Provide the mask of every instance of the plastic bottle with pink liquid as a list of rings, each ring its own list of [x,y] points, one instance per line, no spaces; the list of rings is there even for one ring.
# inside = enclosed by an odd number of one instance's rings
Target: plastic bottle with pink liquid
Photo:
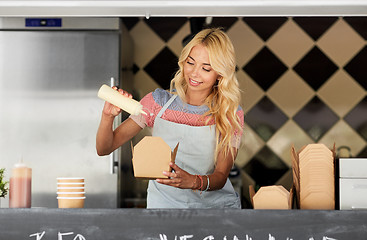
[[[12,169],[12,173],[10,178],[9,187],[9,208],[31,208],[31,189],[32,173],[32,169],[28,167],[22,162],[15,164],[14,168]]]

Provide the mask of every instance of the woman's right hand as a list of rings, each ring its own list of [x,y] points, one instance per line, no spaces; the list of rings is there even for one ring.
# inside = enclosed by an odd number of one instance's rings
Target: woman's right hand
[[[105,102],[103,110],[103,114],[107,115],[108,116],[115,117],[120,114],[122,110],[118,107],[108,102]],[[114,85],[113,89],[118,91],[121,94],[129,98],[132,98],[132,95],[126,91],[122,90],[124,89],[119,89],[115,86]]]

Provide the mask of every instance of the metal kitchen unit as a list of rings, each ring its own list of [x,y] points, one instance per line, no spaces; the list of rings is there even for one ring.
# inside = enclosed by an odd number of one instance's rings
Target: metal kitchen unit
[[[339,192],[340,210],[356,210],[367,209],[367,175],[366,171],[367,165],[367,158],[339,158]]]
[[[129,90],[131,82],[129,71],[132,67],[132,42],[119,18],[0,18],[0,167],[6,168],[6,178],[9,179],[13,165],[22,159],[33,170],[32,179],[32,207],[57,207],[56,177],[85,177],[85,208],[112,208],[121,207],[120,174],[115,173],[122,153],[116,150],[112,156],[98,157],[94,144],[104,102],[97,97],[97,91],[102,84],[110,84],[111,78],[124,82],[122,87]],[[8,203],[8,199],[1,201],[2,207],[6,207]]]

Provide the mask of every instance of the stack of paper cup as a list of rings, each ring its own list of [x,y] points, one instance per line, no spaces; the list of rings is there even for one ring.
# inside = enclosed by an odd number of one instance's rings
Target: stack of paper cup
[[[84,207],[85,195],[85,185],[84,178],[68,177],[59,177],[61,178],[57,178],[57,191],[58,207],[61,208],[82,208]]]

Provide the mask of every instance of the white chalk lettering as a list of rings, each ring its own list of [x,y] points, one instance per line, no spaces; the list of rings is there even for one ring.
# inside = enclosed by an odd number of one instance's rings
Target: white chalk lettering
[[[186,240],[190,239],[194,237],[194,235],[188,235],[178,236],[176,235],[174,239],[175,240],[179,239],[180,240]],[[165,234],[159,234],[159,239],[162,240],[168,240],[167,235]],[[214,240],[214,236],[210,235],[210,236],[205,237],[203,240]],[[234,240],[239,240],[235,235],[233,239]],[[223,239],[223,240],[227,240],[225,235]],[[249,239],[245,239],[248,240],[252,240],[251,238]]]
[[[33,237],[36,236],[36,240],[41,240],[44,235],[45,235],[45,231],[41,232],[43,233],[36,233],[29,235],[29,237]]]
[[[62,236],[65,236],[75,234],[72,232],[62,233],[58,232],[58,240],[62,240]]]
[[[187,240],[191,238],[194,238],[194,235],[188,235],[178,236],[176,235],[174,239],[175,240],[179,239],[180,240]],[[205,237],[204,236],[203,240],[213,240],[216,238],[212,235],[209,235]],[[167,235],[163,234],[159,234],[159,239],[162,240],[168,240]],[[339,240],[337,239],[326,236],[323,236],[321,240]],[[272,234],[268,234],[268,240],[276,240],[276,239]],[[252,240],[254,239],[247,234],[245,236],[245,240]],[[236,236],[238,235],[233,235],[233,240],[241,240]],[[223,236],[222,240],[227,240],[227,235]],[[286,240],[293,240],[293,238],[287,237],[286,236]],[[309,237],[308,240],[315,240],[314,237]],[[80,238],[78,239],[74,238],[74,240],[85,240],[84,238]],[[228,236],[228,240],[231,240],[230,236],[229,238]]]
[[[183,235],[185,236],[180,236],[180,240],[186,240],[190,238],[193,238],[193,235]]]
[[[160,240],[167,240],[167,236],[164,234],[159,234]]]
[[[233,237],[233,240],[239,240],[237,236],[235,234]],[[224,236],[223,240],[227,240],[227,236]]]
[[[182,235],[184,236],[179,236],[179,240],[186,240],[194,237],[192,236],[194,235]],[[166,235],[164,234],[159,234],[159,236],[160,240],[168,240]],[[177,240],[177,234],[174,239],[175,240]]]
[[[42,233],[38,232],[39,233],[34,233],[28,236],[31,237],[36,237],[36,240],[41,240],[45,234],[47,232],[43,231]],[[75,233],[71,232],[68,232],[64,233],[58,232],[58,237],[57,239],[59,240],[63,240],[63,236],[71,235]],[[83,236],[84,235],[78,234],[72,239],[75,240],[85,240],[87,239]],[[168,239],[164,239],[162,240],[166,240]]]
[[[86,240],[84,236],[80,234],[77,234],[74,238],[73,240]]]

